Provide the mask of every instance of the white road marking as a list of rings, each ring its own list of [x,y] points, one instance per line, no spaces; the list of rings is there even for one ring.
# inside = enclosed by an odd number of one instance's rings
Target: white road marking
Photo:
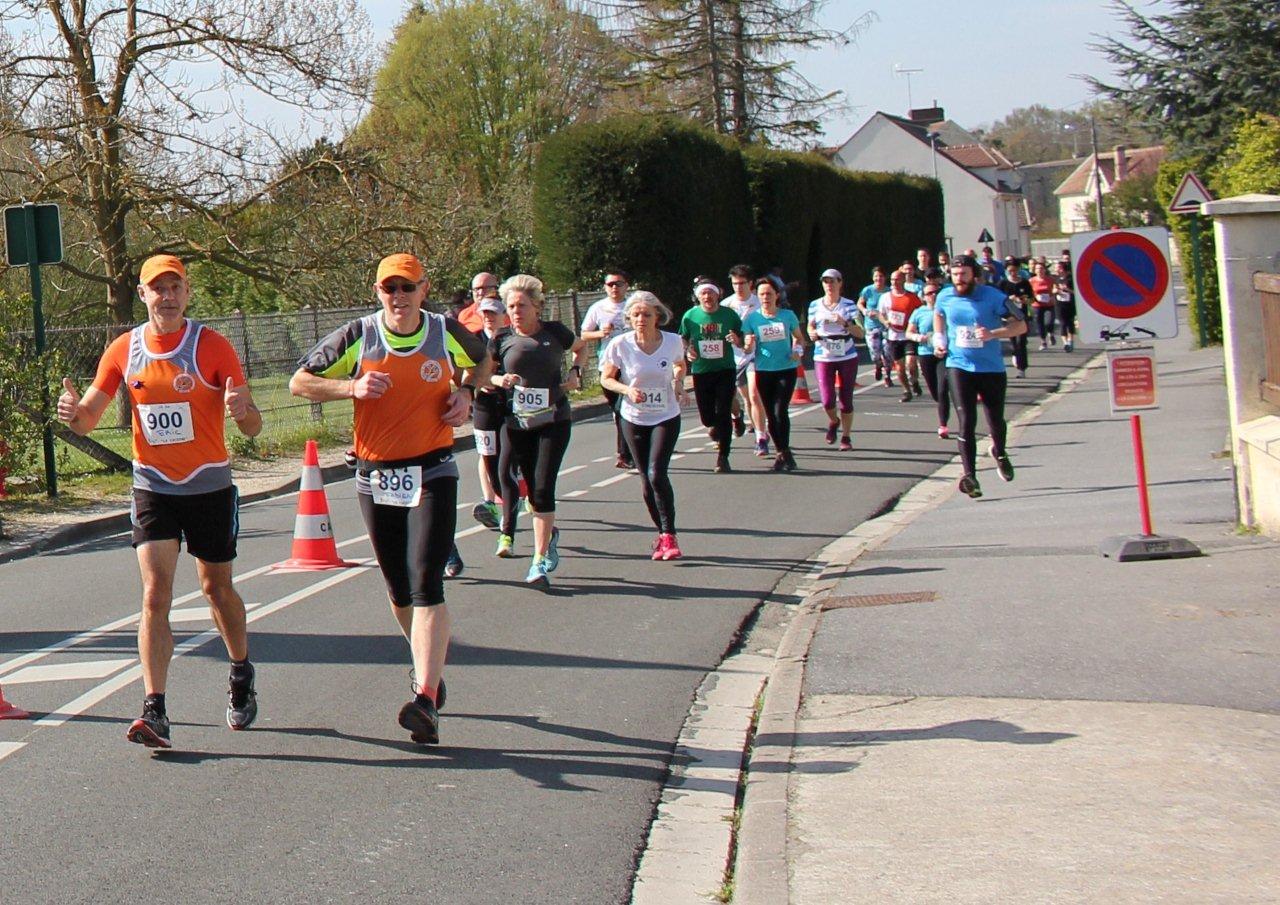
[[[680,453],[676,453],[671,456],[671,461],[673,461],[684,458],[685,454]]]
[[[590,487],[594,488],[601,488],[624,481],[633,476],[630,472],[625,472],[607,479],[593,483]]]
[[[585,495],[588,491],[579,489],[581,490],[577,490],[563,494],[563,498],[576,498]]]
[[[593,463],[599,463],[609,461],[615,458],[614,456],[606,455],[607,456],[598,457],[592,460]]]
[[[70,663],[27,667],[11,674],[5,680],[5,684],[25,684],[53,681],[95,679],[100,679],[136,662],[135,658],[72,662]]]
[[[23,742],[0,742],[0,761],[9,755],[15,753],[27,744]]]
[[[558,476],[563,476],[574,473],[578,471],[584,470],[589,466],[585,465],[579,465],[563,469],[558,472]]]
[[[482,525],[477,525],[475,526],[455,533],[455,539],[467,537],[472,535],[490,530]]]
[[[83,694],[37,721],[34,725],[44,727],[57,727],[78,716],[106,698],[140,678],[142,674],[141,664],[131,668]],[[364,567],[372,560],[358,560],[359,567],[354,567],[329,575],[322,580],[258,608],[248,615],[246,621],[252,623],[333,586],[365,573]],[[216,627],[187,640],[176,647],[173,654],[174,661],[220,636]]]
[[[170,624],[192,622],[207,620],[212,618],[209,608],[205,606],[198,606],[171,610],[169,620]],[[261,605],[257,603],[245,603],[245,610],[249,611]]]

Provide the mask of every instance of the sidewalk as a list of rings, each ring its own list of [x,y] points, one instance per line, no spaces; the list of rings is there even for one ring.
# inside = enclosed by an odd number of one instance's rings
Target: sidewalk
[[[1106,536],[1140,532],[1127,420],[1109,418],[1105,369],[1096,367],[1012,434],[1016,482],[1000,483],[988,459],[979,467],[985,498],[974,502],[949,490],[959,473],[955,464],[899,508],[886,540],[874,540],[845,567],[829,566],[810,601],[812,635],[801,694],[797,665],[789,715],[766,701],[745,801],[734,902],[805,905],[865,902],[1277,902],[1280,893],[1280,542],[1236,533],[1231,461],[1220,456],[1227,433],[1221,350],[1190,351],[1186,335],[1157,345],[1162,409],[1142,415],[1155,531],[1190,538],[1207,555],[1194,559],[1120,564],[1097,555],[1097,543]],[[786,699],[786,675],[775,674],[768,694]]]

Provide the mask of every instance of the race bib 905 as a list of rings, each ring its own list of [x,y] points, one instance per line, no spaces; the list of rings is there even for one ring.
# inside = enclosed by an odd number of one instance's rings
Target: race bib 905
[[[513,413],[521,415],[528,415],[547,410],[550,406],[550,388],[526,387],[517,385],[512,389]]]

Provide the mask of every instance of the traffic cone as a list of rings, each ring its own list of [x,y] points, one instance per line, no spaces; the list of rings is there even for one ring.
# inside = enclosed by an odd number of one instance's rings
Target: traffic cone
[[[2,688],[0,688],[0,720],[11,719],[26,719],[30,717],[30,713],[10,703],[4,698]]]
[[[317,445],[314,440],[308,440],[305,448],[291,558],[271,566],[275,571],[315,571],[353,567],[361,564],[341,560],[338,555],[332,529],[328,503],[319,469]]]
[[[791,405],[802,404],[810,404],[814,401],[810,394],[805,374],[805,370],[802,363],[798,365],[798,375],[797,380],[790,403]]]

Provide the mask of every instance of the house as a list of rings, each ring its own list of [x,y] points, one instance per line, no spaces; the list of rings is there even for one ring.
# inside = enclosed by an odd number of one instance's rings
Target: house
[[[981,143],[977,137],[947,119],[940,107],[912,110],[906,119],[878,111],[832,154],[832,163],[850,170],[906,173],[937,178],[943,191],[946,244],[953,252],[990,243],[998,256],[1009,254],[1024,255],[1030,253],[1030,219],[1020,187],[1021,177],[1015,164],[994,148]],[[979,239],[985,233],[993,237],[989,243]]]
[[[1060,216],[1060,202],[1055,190],[1081,162],[1080,157],[1035,163],[1018,163],[1018,170],[1022,177],[1021,190],[1027,202],[1035,232],[1055,233],[1059,230]]]
[[[1081,232],[1091,229],[1090,217],[1096,203],[1096,186],[1100,177],[1102,194],[1108,193],[1120,182],[1129,178],[1155,175],[1164,156],[1163,145],[1130,149],[1120,144],[1112,152],[1099,154],[1096,173],[1093,156],[1086,157],[1053,192],[1059,199],[1061,231],[1065,233]]]

